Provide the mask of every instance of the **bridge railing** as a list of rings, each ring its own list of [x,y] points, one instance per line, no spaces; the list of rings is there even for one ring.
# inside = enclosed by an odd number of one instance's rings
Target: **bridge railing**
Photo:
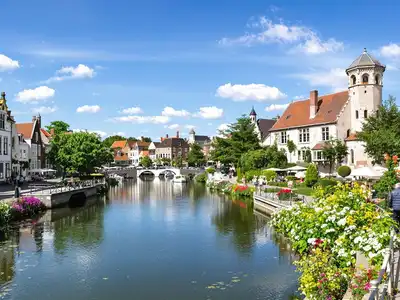
[[[93,187],[99,184],[105,183],[103,179],[94,179],[92,180],[87,180],[72,182],[64,182],[58,183],[54,185],[36,184],[29,185],[29,192],[25,191],[24,194],[31,194],[35,193],[36,194],[53,194],[71,191],[80,189],[84,189],[89,187]]]
[[[290,193],[288,199],[279,199],[278,193],[276,192],[265,192],[259,189],[255,189],[257,190],[254,193],[254,195],[270,200],[278,202],[285,205],[290,205],[295,202],[305,202],[305,197],[294,193]]]

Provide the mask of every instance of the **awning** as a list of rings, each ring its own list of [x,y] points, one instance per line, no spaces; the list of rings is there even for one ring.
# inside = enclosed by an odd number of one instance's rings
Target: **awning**
[[[374,178],[380,178],[382,175],[382,173],[377,171],[370,167],[363,167],[359,168],[353,169],[350,175],[353,176],[359,177]]]
[[[274,168],[269,168],[265,170],[272,171],[286,171],[284,169]]]
[[[307,169],[307,168],[299,166],[292,166],[294,167],[287,168],[282,171],[303,171]]]

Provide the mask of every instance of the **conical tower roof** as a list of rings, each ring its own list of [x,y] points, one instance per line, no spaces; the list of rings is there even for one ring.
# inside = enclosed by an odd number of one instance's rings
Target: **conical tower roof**
[[[256,116],[257,115],[254,109],[254,107],[253,105],[251,112],[250,111],[250,116]]]
[[[346,71],[350,69],[362,67],[366,67],[370,66],[374,67],[375,66],[379,66],[385,68],[385,65],[382,64],[370,54],[367,51],[365,47],[364,50],[362,54],[356,59],[353,62],[347,69]]]

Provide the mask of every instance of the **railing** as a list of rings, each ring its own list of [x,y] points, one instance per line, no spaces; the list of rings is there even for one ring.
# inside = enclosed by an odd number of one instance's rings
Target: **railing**
[[[370,291],[369,300],[374,300],[393,299],[394,289],[398,287],[393,285],[399,280],[394,278],[394,242],[395,231],[393,229],[391,232],[391,239],[388,247],[385,251],[384,259],[379,272],[378,277],[370,282],[371,286]],[[395,275],[398,277],[399,273]],[[397,265],[398,270],[399,265]]]
[[[256,191],[254,193],[255,196],[257,196],[270,200],[275,201],[281,204],[286,205],[292,205],[293,202],[305,202],[305,197],[291,193],[289,195],[289,199],[284,199],[286,200],[280,199],[279,200],[279,195],[278,197],[277,192],[264,192],[258,189],[256,189]]]
[[[37,184],[33,185],[29,185],[29,192],[25,191],[24,194],[34,194],[32,193],[39,194],[37,193],[46,194],[53,194],[71,191],[88,188],[89,187],[93,187],[99,184],[103,184],[104,183],[104,179],[95,179],[93,180],[88,180],[73,182],[66,182],[60,183],[53,185],[43,185]]]

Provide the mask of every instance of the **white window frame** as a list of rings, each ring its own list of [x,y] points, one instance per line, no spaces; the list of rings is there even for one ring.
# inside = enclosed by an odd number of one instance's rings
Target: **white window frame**
[[[310,139],[310,135],[309,128],[302,128],[304,129],[299,129],[299,142],[302,143],[309,143]]]
[[[288,136],[286,131],[282,131],[280,134],[280,136],[279,140],[281,144],[286,144],[288,139]]]
[[[329,127],[322,127],[321,131],[322,133],[322,141],[329,141],[330,137],[329,136]]]

